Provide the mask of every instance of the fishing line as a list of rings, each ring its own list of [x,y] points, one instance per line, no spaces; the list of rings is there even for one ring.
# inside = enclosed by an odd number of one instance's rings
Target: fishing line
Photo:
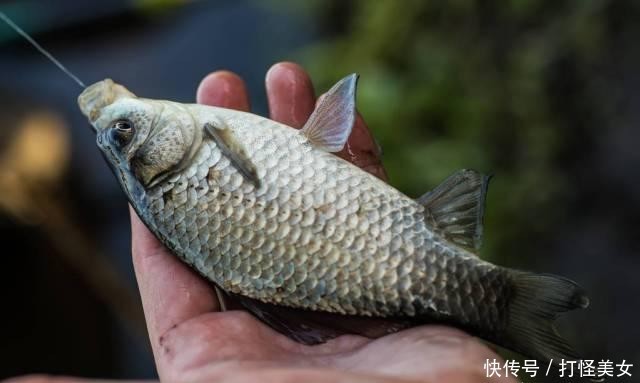
[[[42,54],[46,57],[73,80],[84,89],[86,86],[81,80],[68,69],[39,44],[29,35],[22,29],[6,16],[4,12],[0,12],[0,18],[20,35],[24,38],[30,43]]]

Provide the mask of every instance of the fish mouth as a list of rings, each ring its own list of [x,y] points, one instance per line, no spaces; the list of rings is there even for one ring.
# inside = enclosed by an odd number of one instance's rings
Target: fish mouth
[[[99,145],[104,159],[112,172],[120,184],[127,198],[132,206],[136,206],[141,203],[142,199],[145,197],[146,193],[144,189],[133,175],[127,165],[123,165],[123,161],[112,153],[109,148],[104,148]]]
[[[92,124],[99,118],[99,117],[103,108],[111,104],[120,98],[125,97],[135,98],[135,95],[123,86],[118,84],[107,78],[107,79],[97,82],[87,87],[78,97],[78,105],[83,114],[88,118],[92,125],[95,132],[99,129]]]

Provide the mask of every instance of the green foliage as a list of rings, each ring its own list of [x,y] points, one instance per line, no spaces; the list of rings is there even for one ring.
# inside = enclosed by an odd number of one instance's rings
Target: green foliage
[[[591,67],[602,55],[606,38],[602,21],[607,1],[590,0],[570,1],[545,1],[537,0],[494,2],[457,0],[446,2],[422,1],[359,1],[309,2],[307,10],[318,17],[327,31],[339,31],[335,37],[308,48],[303,54],[303,63],[310,71],[319,89],[324,89],[349,72],[361,73],[358,106],[384,150],[384,161],[393,185],[411,196],[418,196],[458,169],[468,167],[495,174],[488,198],[484,255],[497,260],[508,255],[520,256],[527,251],[521,244],[544,235],[549,223],[562,218],[563,198],[570,198],[567,182],[556,160],[565,153],[571,138],[564,126],[568,116],[555,104],[560,96],[555,90],[558,62],[570,66],[577,83],[586,82]],[[577,95],[587,104],[595,102],[585,93]]]

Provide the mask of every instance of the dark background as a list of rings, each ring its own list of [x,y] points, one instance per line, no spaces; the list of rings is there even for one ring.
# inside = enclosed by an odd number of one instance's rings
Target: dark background
[[[632,1],[598,0],[566,1],[340,1],[117,1],[83,2],[59,1],[2,1],[0,7],[88,84],[109,77],[146,97],[193,102],[198,81],[212,70],[231,69],[246,79],[255,113],[266,114],[263,76],[272,63],[285,59],[299,62],[311,72],[317,90],[323,90],[347,73],[361,73],[358,106],[380,143],[392,184],[413,197],[421,194],[461,167],[474,168],[495,174],[488,196],[482,256],[502,265],[564,275],[579,282],[590,294],[592,307],[560,321],[561,331],[590,359],[611,359],[614,363],[639,361],[640,245],[640,129],[640,48],[640,3]],[[75,104],[81,89],[5,25],[0,25],[0,329],[0,378],[27,373],[66,374],[106,378],[147,378],[155,376],[130,260],[128,212],[125,199],[95,146],[92,132]]]

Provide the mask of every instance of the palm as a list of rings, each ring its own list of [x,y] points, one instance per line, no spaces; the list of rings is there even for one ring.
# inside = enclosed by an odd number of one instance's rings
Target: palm
[[[425,327],[408,330],[376,340],[370,340],[353,336],[343,336],[319,346],[304,346],[291,341],[260,323],[248,314],[240,311],[206,313],[181,323],[161,336],[156,347],[156,358],[161,376],[168,381],[224,381],[228,379],[241,382],[270,381],[294,381],[315,382],[338,381],[342,378],[351,382],[433,381],[442,382],[477,382],[483,377],[482,365],[487,357],[495,357],[489,350],[468,336],[455,330],[442,327]]]
[[[484,376],[483,365],[486,359],[498,358],[495,354],[479,342],[459,331],[445,327],[427,326],[411,329],[375,340],[354,336],[342,336],[320,346],[303,346],[277,333],[243,311],[220,312],[220,306],[212,286],[178,261],[153,236],[132,213],[133,258],[144,306],[151,341],[160,377],[170,381],[210,381],[224,378],[233,381],[323,381],[426,381],[451,382],[480,381]],[[271,118],[299,129],[314,109],[315,99],[310,80],[304,71],[294,64],[282,63],[272,67],[266,81]],[[241,79],[228,72],[217,72],[204,79],[198,91],[198,102],[248,111],[248,97]],[[358,120],[345,151],[339,154],[381,178],[387,177],[380,164],[375,144],[362,120]]]

